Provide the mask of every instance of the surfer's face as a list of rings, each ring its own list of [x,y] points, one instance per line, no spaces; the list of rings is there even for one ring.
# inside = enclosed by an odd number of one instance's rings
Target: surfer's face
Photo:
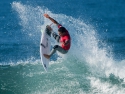
[[[64,34],[62,32],[58,32],[59,34],[59,36],[63,36]]]

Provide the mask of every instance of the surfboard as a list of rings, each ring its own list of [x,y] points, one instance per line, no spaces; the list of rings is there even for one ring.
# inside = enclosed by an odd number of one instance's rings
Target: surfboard
[[[50,29],[48,28],[48,24],[45,29],[46,30],[41,30],[42,33],[41,34],[40,49],[40,55],[42,64],[46,72],[48,69],[50,60],[46,58],[45,58],[43,54],[49,54],[50,53],[51,43],[50,39],[51,35]]]

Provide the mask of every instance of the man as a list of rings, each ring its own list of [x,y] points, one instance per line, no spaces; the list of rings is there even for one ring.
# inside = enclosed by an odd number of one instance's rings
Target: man
[[[49,58],[57,51],[58,51],[63,54],[66,54],[70,48],[71,43],[71,39],[68,31],[61,25],[55,20],[48,15],[49,14],[44,14],[44,17],[48,18],[50,20],[55,24],[57,25],[58,29],[58,34],[60,35],[58,35],[54,32],[52,32],[53,37],[57,40],[57,42],[61,43],[60,47],[59,45],[55,45],[49,55],[45,54],[44,55],[47,59],[51,59]]]

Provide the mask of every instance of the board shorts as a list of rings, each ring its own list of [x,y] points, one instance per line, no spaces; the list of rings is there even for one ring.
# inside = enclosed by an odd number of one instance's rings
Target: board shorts
[[[63,54],[65,54],[69,51],[64,49],[60,46],[58,45],[55,45],[52,49],[49,55],[51,56],[57,51]],[[52,35],[59,44],[60,41],[60,36],[58,35],[54,32],[52,32]]]

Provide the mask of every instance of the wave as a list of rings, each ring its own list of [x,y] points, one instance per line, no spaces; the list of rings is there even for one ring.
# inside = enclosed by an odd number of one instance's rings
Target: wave
[[[35,92],[29,94],[42,93],[40,92],[47,93],[51,93],[52,94],[61,92],[63,94],[63,90],[66,93],[80,93],[84,94],[89,93],[99,93],[106,94],[110,92],[110,94],[117,92],[117,94],[123,94],[125,91],[124,86],[124,82],[125,74],[122,72],[125,71],[125,67],[124,60],[122,61],[115,61],[112,56],[112,54],[108,53],[106,48],[101,48],[100,49],[99,44],[101,40],[98,39],[98,33],[97,35],[96,30],[91,24],[87,24],[81,19],[77,19],[70,16],[66,16],[65,14],[57,14],[53,13],[43,6],[43,7],[38,6],[34,7],[29,5],[25,5],[19,2],[13,2],[12,5],[13,10],[15,10],[20,20],[19,19],[19,24],[23,27],[22,30],[23,33],[26,34],[27,38],[25,38],[29,41],[32,41],[35,45],[39,45],[41,29],[45,29],[44,28],[47,24],[51,24],[51,22],[47,19],[43,17],[43,13],[47,13],[59,22],[68,29],[72,39],[72,45],[70,50],[68,54],[64,55],[62,55],[58,53],[59,56],[56,61],[51,60],[50,64],[49,71],[48,73],[43,72],[39,74],[42,76],[42,80],[40,80],[39,75],[37,80],[41,81],[39,85],[38,82],[33,84],[38,85],[37,89],[36,87],[31,86]],[[36,61],[31,60],[32,64],[36,64],[31,67],[31,66],[28,67],[37,69],[34,71],[40,71],[38,67],[41,63],[40,64],[40,59],[34,60]],[[31,78],[36,75],[37,76],[39,72],[28,71],[29,73]],[[27,65],[30,64],[29,60],[25,60],[20,64],[27,63],[23,66],[27,69]],[[58,31],[55,25],[52,26],[52,27],[54,31]],[[56,44],[52,38],[52,46]],[[15,63],[16,67],[20,65],[17,62],[17,66]],[[43,84],[43,88],[40,84]],[[44,84],[44,82],[45,80],[46,84]],[[50,83],[53,82],[53,84]]]

